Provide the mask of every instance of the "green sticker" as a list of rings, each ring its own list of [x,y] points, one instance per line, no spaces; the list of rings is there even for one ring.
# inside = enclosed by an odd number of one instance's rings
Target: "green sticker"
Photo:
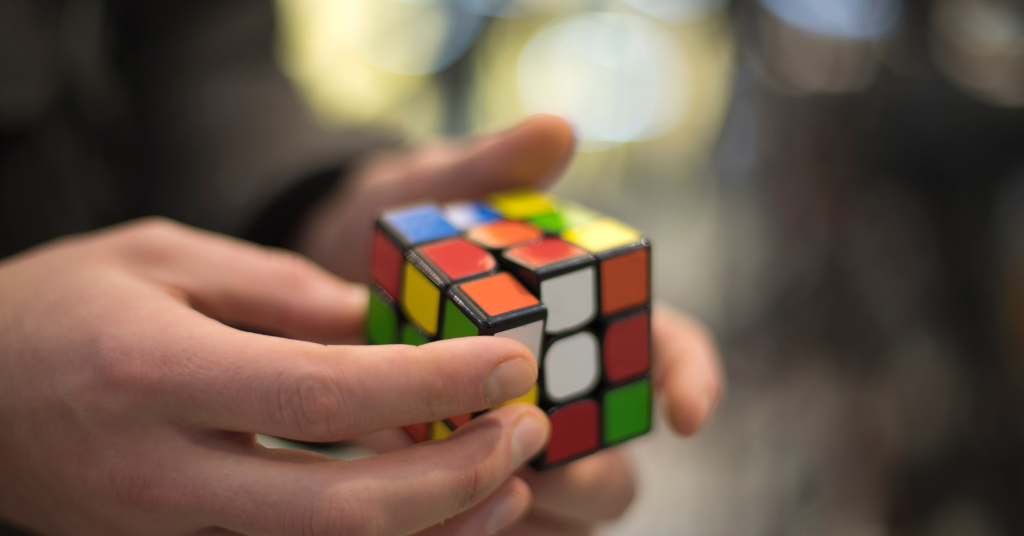
[[[450,339],[462,337],[477,336],[479,332],[478,328],[458,309],[452,301],[446,300],[443,323],[442,321],[442,339]]]
[[[375,290],[371,290],[366,325],[366,337],[369,344],[394,344],[398,341],[397,313],[391,304]]]
[[[428,338],[424,335],[415,327],[411,324],[406,323],[401,327],[400,342],[403,344],[418,346],[430,342]]]
[[[605,445],[618,443],[645,433],[650,430],[651,422],[651,408],[652,404],[650,380],[646,378],[611,390],[604,395],[603,406],[604,423],[603,432]]]
[[[529,219],[529,221],[549,234],[556,234],[566,229],[580,225],[599,216],[597,212],[573,203],[560,203],[557,207],[555,212],[549,213]]]

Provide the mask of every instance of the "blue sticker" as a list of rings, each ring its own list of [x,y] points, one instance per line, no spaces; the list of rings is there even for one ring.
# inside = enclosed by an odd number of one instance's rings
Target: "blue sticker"
[[[454,226],[461,230],[466,230],[501,219],[500,214],[489,204],[478,201],[463,201],[446,204],[444,207],[444,215]]]
[[[433,203],[425,203],[417,205],[386,211],[381,218],[394,229],[410,246],[449,237],[458,236],[458,231],[444,217],[439,207]]]

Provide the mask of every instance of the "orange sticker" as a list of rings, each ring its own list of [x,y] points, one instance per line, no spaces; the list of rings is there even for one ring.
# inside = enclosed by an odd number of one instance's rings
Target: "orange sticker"
[[[529,242],[538,239],[544,235],[539,228],[520,221],[501,221],[496,223],[476,228],[469,231],[465,236],[470,240],[488,248],[503,248],[518,244]]]
[[[601,313],[607,315],[646,304],[649,300],[648,267],[648,250],[644,248],[602,261],[600,271]]]
[[[526,289],[510,274],[505,271],[492,276],[479,279],[460,285],[461,289],[479,306],[490,316],[494,316],[538,304],[539,300]]]

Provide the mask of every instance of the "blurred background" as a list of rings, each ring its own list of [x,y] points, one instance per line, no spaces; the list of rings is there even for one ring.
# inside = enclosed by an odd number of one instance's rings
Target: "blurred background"
[[[414,140],[489,132],[536,112],[560,113],[573,123],[581,140],[575,161],[555,191],[602,209],[650,233],[655,243],[655,294],[705,320],[719,336],[730,383],[729,394],[709,428],[691,440],[676,439],[665,428],[630,445],[643,480],[637,502],[606,534],[797,535],[1024,535],[1024,52],[1024,10],[1019,2],[992,0],[591,0],[278,0],[280,62],[321,122],[340,128],[387,126]]]

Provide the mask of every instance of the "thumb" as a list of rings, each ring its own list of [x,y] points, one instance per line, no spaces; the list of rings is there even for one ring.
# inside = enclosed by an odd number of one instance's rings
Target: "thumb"
[[[398,204],[427,197],[442,202],[457,199],[478,198],[495,191],[516,188],[532,188],[548,186],[560,174],[572,157],[575,141],[572,129],[564,119],[553,115],[538,115],[529,118],[509,130],[481,137],[466,143],[452,143],[425,147],[409,155],[402,172],[391,175],[387,181],[377,181],[376,187],[391,194],[386,204]]]

